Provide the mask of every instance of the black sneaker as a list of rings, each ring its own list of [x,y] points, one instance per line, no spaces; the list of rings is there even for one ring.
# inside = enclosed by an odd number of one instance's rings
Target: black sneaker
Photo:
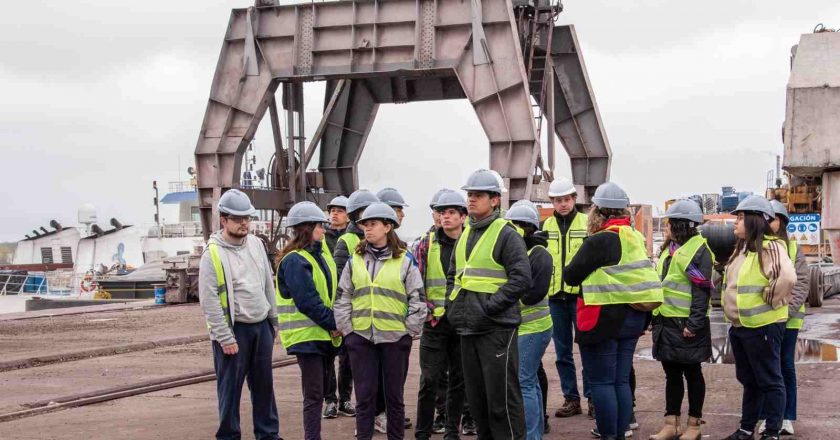
[[[356,413],[355,409],[352,403],[348,401],[343,402],[339,403],[337,411],[339,415],[350,417],[355,417]]]
[[[760,438],[760,440],[778,440],[781,438],[777,435],[775,435],[763,434]]]
[[[475,420],[471,417],[464,416],[462,420],[462,435],[468,436],[472,436],[477,435],[477,428]]]
[[[551,430],[551,428],[549,424],[549,417],[546,416],[544,419],[544,434],[549,434]]]
[[[722,440],[754,440],[754,435],[743,430],[739,429],[732,434]]]
[[[326,403],[323,413],[323,418],[328,419],[336,418],[338,415],[338,407],[337,403],[333,402]]]
[[[591,435],[596,438],[602,438],[597,428],[597,427],[590,430]],[[620,437],[623,438],[629,438],[633,437],[633,431],[629,429],[624,433],[624,437]]]
[[[445,432],[445,418],[443,414],[438,413],[434,420],[432,428],[432,432],[436,434],[441,434]]]
[[[407,429],[411,428],[413,426],[410,418],[409,417],[405,417],[404,420],[404,428]]]

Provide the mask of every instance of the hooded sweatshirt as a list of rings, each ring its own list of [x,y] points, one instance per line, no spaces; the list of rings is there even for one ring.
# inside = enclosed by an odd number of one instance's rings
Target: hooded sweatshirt
[[[248,235],[242,245],[231,244],[223,239],[221,231],[213,233],[208,241],[208,246],[202,256],[199,271],[199,294],[200,302],[209,326],[210,338],[225,346],[236,342],[232,329],[227,323],[219,297],[216,272],[210,257],[209,244],[219,245],[219,252],[228,290],[228,300],[233,312],[233,327],[238,323],[256,323],[268,319],[276,330],[279,326],[277,318],[272,270],[262,240],[252,235]]]

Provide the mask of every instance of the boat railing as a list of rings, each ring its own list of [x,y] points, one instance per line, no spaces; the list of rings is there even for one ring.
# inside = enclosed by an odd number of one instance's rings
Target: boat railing
[[[80,296],[84,294],[92,295],[100,289],[101,281],[111,278],[107,275],[100,275],[90,272],[83,274],[75,273],[71,270],[58,270],[46,272],[32,271],[24,274],[0,273],[0,296],[11,295],[45,295],[68,296]]]
[[[146,237],[172,238],[175,237],[191,237],[202,238],[202,230],[200,222],[181,222],[179,223],[168,223],[159,225],[155,224],[147,224],[142,226],[144,231],[146,231]],[[251,233],[271,236],[272,226],[272,221],[256,220],[251,223]]]

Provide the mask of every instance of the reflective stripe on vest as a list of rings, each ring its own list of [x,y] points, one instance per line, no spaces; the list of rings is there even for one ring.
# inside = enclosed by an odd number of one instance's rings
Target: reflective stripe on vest
[[[757,253],[747,251],[745,258],[738,275],[737,284],[737,296],[736,303],[741,325],[748,328],[757,328],[777,322],[788,320],[788,307],[784,306],[774,310],[771,305],[764,301],[764,290],[771,285],[762,272]],[[763,247],[768,247],[770,241],[776,241],[776,237],[765,237]]]
[[[426,262],[425,286],[427,298],[434,306],[433,316],[436,320],[445,314],[446,276],[443,266],[440,260],[441,251],[439,242],[437,240],[435,232],[430,232],[428,236],[429,240],[429,245]]]
[[[346,232],[339,237],[338,241],[344,241],[347,248],[348,254],[354,254],[357,246],[361,240],[357,234],[350,232]]]
[[[662,283],[663,291],[663,304],[653,311],[653,315],[662,315],[668,317],[678,317],[685,318],[689,317],[692,298],[692,285],[686,273],[689,266],[699,250],[704,247],[708,248],[706,240],[698,233],[677,249],[671,257],[668,273],[663,273],[664,263],[668,256],[669,250],[665,249],[660,256],[657,266],[657,272],[663,279]],[[708,254],[713,255],[710,249]]]
[[[376,330],[386,332],[406,332],[405,321],[408,310],[408,301],[406,291],[401,276],[401,267],[406,256],[404,252],[400,257],[387,259],[372,281],[363,257],[354,252],[353,256],[351,277],[354,288],[352,295],[352,308],[351,319],[354,330],[365,330],[373,326]]]
[[[287,299],[281,296],[278,280],[275,276],[275,291],[281,342],[285,349],[299,343],[313,341],[331,341],[337,348],[341,342],[341,338],[332,338],[328,331],[317,324],[298,310],[291,296]],[[283,259],[288,258],[291,254],[296,254],[304,258],[312,268],[312,279],[321,301],[327,308],[332,309],[337,285],[337,279],[335,263],[329,253],[321,253],[330,274],[325,274],[315,258],[306,250],[300,249],[287,254]],[[327,275],[332,283],[328,285]]]
[[[222,262],[218,250],[218,244],[212,243],[208,244],[208,249],[210,256],[216,275],[219,300],[227,322],[229,326],[233,327],[235,321],[230,306],[229,308],[228,293],[225,275]],[[208,329],[210,328],[210,324],[208,320],[207,325]]]
[[[528,306],[520,303],[521,323],[518,332],[520,336],[529,334],[538,333],[551,329],[553,325],[549,307],[548,298],[549,290],[540,302],[536,304]],[[542,246],[536,246],[528,250],[529,257],[534,249],[538,248],[546,249]]]
[[[645,239],[639,232],[634,230],[629,226],[619,226],[617,230],[621,246],[621,259],[617,265],[601,267],[590,274],[582,283],[582,291],[586,305],[628,304],[654,302],[663,302],[663,293],[661,283],[652,262],[648,259],[645,247]],[[600,233],[613,233],[602,230]],[[616,227],[609,230],[615,231]]]
[[[788,311],[790,315],[786,325],[786,329],[801,329],[804,325],[804,321],[806,309],[805,302],[799,308],[799,309],[793,312]],[[791,239],[788,245],[788,254],[792,262],[795,264],[798,252],[798,245],[796,241]]]
[[[455,300],[461,288],[478,293],[494,294],[503,285],[507,282],[507,276],[504,267],[495,261],[493,257],[493,251],[503,228],[508,224],[506,220],[497,218],[488,226],[473,247],[470,257],[466,257],[467,242],[472,229],[468,223],[454,248],[456,267],[455,285],[450,296],[450,300]]]
[[[562,277],[563,268],[565,267],[563,257],[563,246],[566,250],[565,262],[566,266],[576,254],[580,248],[587,235],[588,225],[588,215],[578,212],[571,224],[565,235],[562,234],[556,218],[553,214],[543,222],[542,230],[548,232],[548,242],[547,249],[552,257],[554,265],[554,271],[551,283],[549,289],[549,294],[553,296],[561,291],[573,294],[580,294],[580,287],[565,286]]]

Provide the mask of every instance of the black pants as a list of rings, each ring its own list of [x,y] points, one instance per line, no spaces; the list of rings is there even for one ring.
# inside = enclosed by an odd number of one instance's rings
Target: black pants
[[[443,439],[459,439],[460,421],[465,397],[463,377],[461,367],[460,338],[453,330],[447,331],[426,330],[423,334],[420,341],[420,362],[421,374],[417,405],[417,423],[415,433],[415,439],[429,439],[434,420],[436,403],[438,392],[442,378],[448,376],[448,383],[445,395],[446,430]]]
[[[332,356],[328,356],[313,354],[296,354],[301,374],[301,380],[303,396],[303,414],[304,440],[321,440],[321,412],[324,399],[324,385],[328,375],[328,371],[332,369]]]
[[[479,440],[524,439],[525,429],[523,400],[519,383],[517,333],[517,329],[504,329],[485,334],[461,336],[461,354],[466,394],[470,405],[471,413],[477,423]]]
[[[217,440],[240,439],[240,403],[243,384],[247,380],[251,397],[254,432],[256,440],[275,440],[279,438],[279,423],[273,383],[272,357],[274,338],[274,330],[269,321],[267,320],[254,324],[236,323],[233,329],[239,351],[234,355],[226,355],[218,342],[213,341],[214,365],[217,378],[217,388],[219,415],[219,427],[216,434]]]
[[[754,431],[761,411],[766,417],[765,434],[770,435],[778,435],[782,422],[783,414],[786,403],[786,393],[781,368],[781,346],[785,329],[785,323],[776,323],[757,328],[730,327],[729,336],[735,362],[737,379],[743,386],[741,429],[748,431]]]
[[[380,387],[379,383],[381,375],[387,418],[387,440],[403,440],[405,430],[404,423],[405,411],[403,397],[407,363],[410,355],[412,340],[408,334],[396,342],[376,344],[354,333],[344,337],[350,359],[356,393],[356,427],[358,440],[369,440],[373,437],[374,419],[376,415],[376,397]]]
[[[325,388],[325,402],[332,403],[347,402],[351,400],[352,388],[352,372],[346,348],[342,346],[337,355],[330,358]],[[335,359],[338,358],[338,375],[336,375],[335,368]]]
[[[548,418],[547,405],[548,391],[549,393],[547,377],[542,363],[541,362],[537,374],[539,383],[542,395],[543,402],[543,414],[545,418]]]
[[[700,363],[687,364],[663,361],[662,364],[666,377],[666,407],[665,416],[675,415],[680,417],[682,403],[685,392],[685,387],[683,381],[684,377],[687,385],[688,393],[688,416],[702,419],[702,411],[705,395],[705,382]]]

